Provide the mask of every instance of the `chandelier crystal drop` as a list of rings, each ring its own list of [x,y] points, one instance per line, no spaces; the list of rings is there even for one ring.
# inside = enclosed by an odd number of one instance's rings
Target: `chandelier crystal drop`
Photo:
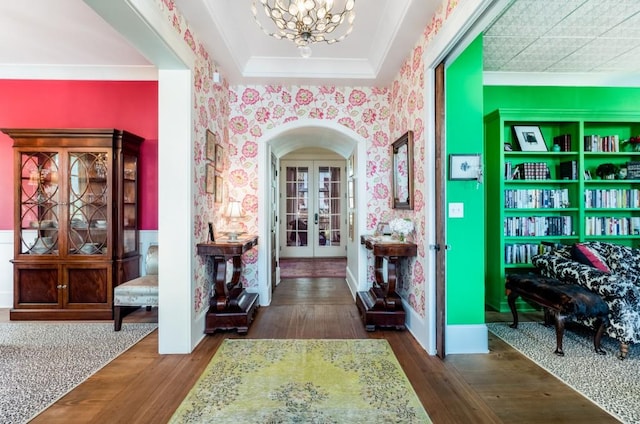
[[[305,47],[311,44],[323,42],[331,44],[344,40],[352,31],[355,14],[354,10],[355,0],[304,0],[253,0],[252,7],[252,13],[257,24],[266,34],[278,39],[289,39],[299,47]],[[273,31],[267,29],[260,20],[258,16],[258,6],[263,8],[266,15],[275,26]],[[342,34],[332,37],[334,31],[346,21],[348,25],[346,31],[337,31]],[[345,4],[342,8],[336,7],[335,2]]]

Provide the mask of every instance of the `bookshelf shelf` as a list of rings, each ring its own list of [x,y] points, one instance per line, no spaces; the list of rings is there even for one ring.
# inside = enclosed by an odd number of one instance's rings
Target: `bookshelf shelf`
[[[486,270],[485,292],[487,306],[504,313],[509,310],[504,290],[504,282],[507,274],[533,270],[529,257],[550,247],[544,243],[570,244],[589,240],[611,241],[640,248],[640,152],[635,151],[625,141],[640,134],[640,114],[622,113],[598,113],[582,110],[516,109],[499,109],[485,116],[486,198],[487,205]],[[519,144],[513,132],[513,126],[537,126],[544,139],[547,151],[519,152]],[[515,169],[525,163],[539,163],[528,167],[547,169],[546,179],[512,179]],[[603,179],[598,174],[598,166],[610,163],[615,171],[612,179]],[[619,172],[621,168],[628,168],[627,179],[618,179],[625,174]],[[529,171],[527,176],[539,177],[541,171]],[[561,147],[561,151],[554,150],[554,143]],[[563,199],[561,204],[557,204],[557,195]]]

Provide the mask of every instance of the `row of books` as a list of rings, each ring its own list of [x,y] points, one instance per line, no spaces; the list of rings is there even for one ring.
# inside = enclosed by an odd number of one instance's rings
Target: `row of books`
[[[640,235],[640,217],[622,218],[624,217],[589,217],[585,219],[585,234],[589,236],[592,235]]]
[[[585,190],[585,207],[590,208],[640,208],[640,189],[611,189],[607,190],[599,189],[591,189],[589,190]]]
[[[510,264],[531,263],[531,258],[536,255],[551,251],[553,247],[540,244],[505,244],[505,263]]]
[[[505,163],[505,179],[510,180],[547,180],[551,178],[549,169],[546,163],[542,162],[527,162],[514,165],[509,161]]]
[[[570,203],[569,198],[569,190],[565,188],[563,189],[509,189],[505,190],[504,203],[504,208],[564,208],[569,207]]]
[[[527,217],[508,217],[504,219],[504,236],[552,236],[573,235],[572,216],[545,217],[535,216]]]
[[[594,152],[620,152],[620,147],[619,136],[617,135],[602,136],[596,135],[585,135],[584,138],[584,150]]]

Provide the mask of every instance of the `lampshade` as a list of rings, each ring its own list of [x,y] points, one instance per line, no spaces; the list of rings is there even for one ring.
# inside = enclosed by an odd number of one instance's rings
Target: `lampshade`
[[[227,206],[225,216],[229,218],[230,224],[229,232],[227,234],[230,241],[237,241],[240,232],[238,228],[238,219],[243,217],[244,215],[239,201],[229,201]]]
[[[241,207],[241,203],[238,201],[230,201],[227,206],[226,212],[226,216],[229,218],[239,218],[243,217],[243,213]]]

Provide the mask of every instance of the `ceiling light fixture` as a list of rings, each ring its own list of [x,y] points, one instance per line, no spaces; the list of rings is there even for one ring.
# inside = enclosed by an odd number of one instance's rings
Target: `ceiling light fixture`
[[[311,53],[309,45],[316,43],[325,42],[330,45],[343,40],[352,32],[355,15],[354,9],[355,0],[338,0],[338,3],[343,3],[343,7],[334,7],[334,0],[253,0],[252,7],[254,18],[259,27],[267,34],[277,39],[289,39],[298,46],[303,57],[309,57]],[[276,25],[274,31],[267,30],[258,17],[257,3],[261,4],[267,17]],[[346,20],[348,24],[347,30],[332,38],[332,33]]]

